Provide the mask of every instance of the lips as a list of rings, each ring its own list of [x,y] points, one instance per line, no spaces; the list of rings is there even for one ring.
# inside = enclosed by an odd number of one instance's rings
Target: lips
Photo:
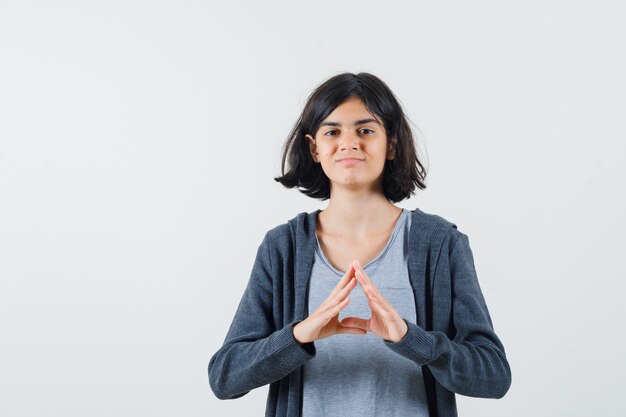
[[[356,164],[363,161],[363,159],[357,158],[343,158],[336,161],[338,162],[345,165],[351,165]]]

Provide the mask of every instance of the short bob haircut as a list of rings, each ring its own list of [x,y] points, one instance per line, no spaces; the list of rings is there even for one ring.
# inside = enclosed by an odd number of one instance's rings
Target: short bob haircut
[[[314,137],[322,121],[339,105],[347,99],[355,96],[360,98],[368,110],[376,115],[383,121],[389,145],[393,137],[397,139],[394,159],[385,161],[382,182],[383,192],[387,200],[396,203],[413,195],[416,186],[421,189],[426,189],[425,179],[426,171],[417,156],[412,132],[400,104],[388,86],[382,80],[369,73],[361,72],[357,74],[351,73],[342,73],[332,77],[318,86],[310,95],[299,118],[289,134],[283,146],[282,155],[281,176],[273,179],[288,188],[299,187],[299,191],[310,197],[325,200],[330,198],[330,181],[322,169],[321,164],[315,162],[310,153],[310,147],[304,135],[309,134]],[[290,167],[286,172],[286,161]]]

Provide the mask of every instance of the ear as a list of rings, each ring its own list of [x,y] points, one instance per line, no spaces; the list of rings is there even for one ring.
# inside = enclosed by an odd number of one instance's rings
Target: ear
[[[394,137],[389,140],[386,159],[393,160],[396,156],[397,143],[397,138]]]
[[[319,160],[317,148],[315,139],[309,134],[306,134],[305,137],[309,145],[310,152],[312,157],[315,162],[319,163]]]

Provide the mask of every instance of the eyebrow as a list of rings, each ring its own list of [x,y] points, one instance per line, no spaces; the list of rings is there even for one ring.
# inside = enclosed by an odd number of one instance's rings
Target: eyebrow
[[[365,119],[358,120],[354,123],[354,127],[355,126],[372,122],[379,124],[377,120],[372,118],[369,118]],[[322,122],[319,127],[326,126],[341,126],[341,124],[337,122]]]

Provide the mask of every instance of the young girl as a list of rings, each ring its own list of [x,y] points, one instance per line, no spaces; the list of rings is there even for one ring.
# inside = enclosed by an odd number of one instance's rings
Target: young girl
[[[468,236],[458,230],[455,224],[435,214],[399,208],[394,204],[413,195],[416,187],[424,190],[426,173],[416,153],[412,132],[398,101],[385,83],[369,73],[342,73],[324,82],[311,94],[284,147],[281,176],[274,179],[289,188],[296,187],[308,196],[330,202],[324,210],[305,212],[268,231],[259,246],[250,278],[222,347],[212,356],[208,367],[210,386],[219,399],[239,398],[255,388],[270,383],[265,416],[415,416],[456,417],[455,393],[473,397],[502,398],[511,386],[511,372],[502,343],[496,335],[477,278]]]

